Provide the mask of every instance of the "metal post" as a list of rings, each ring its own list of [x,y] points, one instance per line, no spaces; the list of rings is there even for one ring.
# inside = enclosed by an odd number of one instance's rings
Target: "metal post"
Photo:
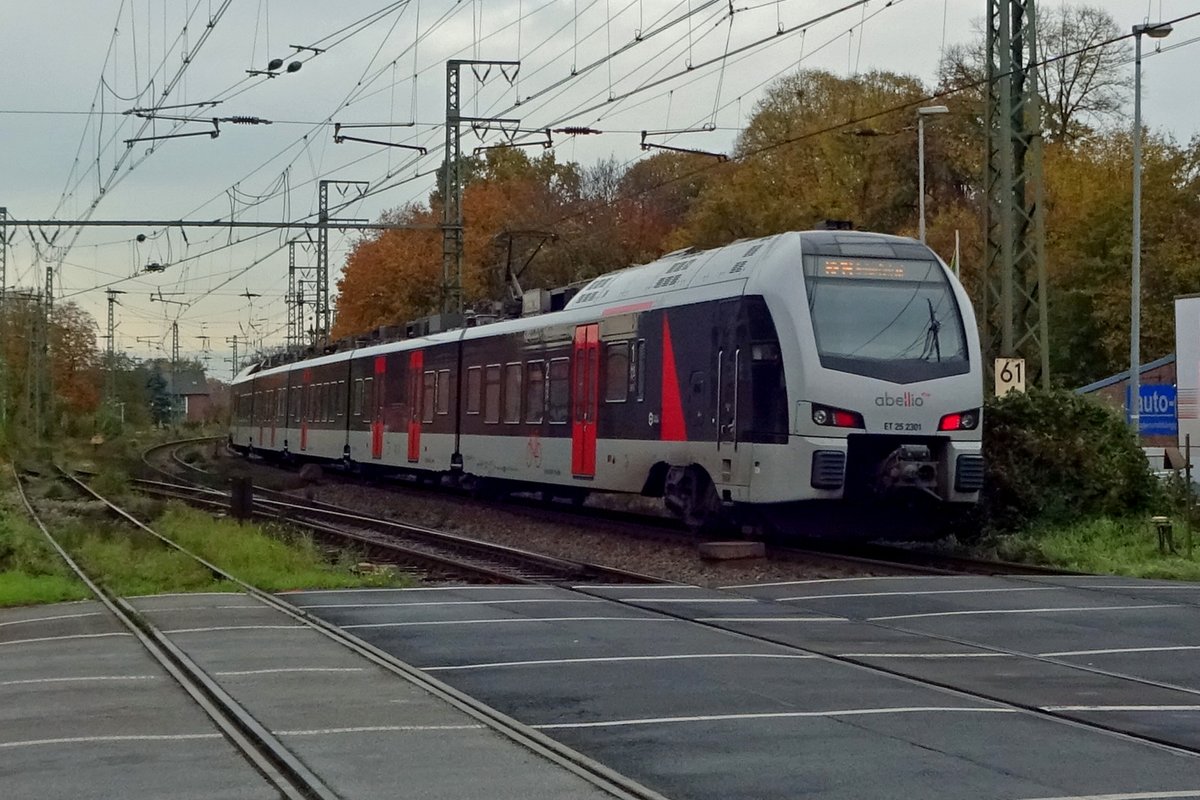
[[[925,195],[925,157],[924,134],[924,115],[918,113],[918,153],[919,175],[919,240],[924,244],[926,240]]]
[[[296,323],[297,319],[296,306],[296,264],[295,255],[296,241],[288,242],[289,252],[288,286],[285,298],[287,310],[287,323],[286,346],[288,350],[299,347],[300,338]]]
[[[464,117],[461,112],[461,66],[470,66],[475,72],[476,79],[482,82],[492,67],[499,67],[501,73],[511,84],[521,64],[517,61],[452,59],[447,61],[446,86],[446,119],[444,176],[442,189],[443,205],[443,262],[441,296],[441,310],[443,314],[452,313],[462,314],[464,307],[462,276],[463,257],[462,168],[461,129],[462,123],[497,123],[515,126],[520,121],[512,119]]]
[[[1141,254],[1141,83],[1142,38],[1141,30],[1135,28],[1135,71],[1134,116],[1132,137],[1133,155],[1133,184],[1131,292],[1130,368],[1128,410],[1130,427],[1140,442],[1140,366]]]
[[[239,336],[236,334],[231,337],[226,337],[226,342],[232,345],[232,358],[231,379],[236,378],[239,368]]]
[[[6,207],[0,207],[0,338],[0,343],[4,343],[10,335],[7,324],[7,262],[8,240],[8,216]],[[9,391],[8,380],[7,347],[0,344],[0,428],[7,424],[8,398]]]
[[[986,134],[985,285],[980,305],[984,343],[988,356],[1019,356],[1036,365],[1042,386],[1050,386],[1048,321],[1040,101],[1037,94],[1036,0],[988,0]]]
[[[1194,504],[1193,497],[1190,433],[1186,433],[1185,438],[1185,485],[1184,489],[1185,503],[1184,523],[1185,527],[1185,544],[1187,557],[1191,560],[1193,553],[1192,513]]]
[[[328,317],[329,301],[328,270],[328,188],[330,181],[322,179],[319,183],[318,242],[317,251],[317,290],[315,302],[314,327],[315,335],[319,341],[325,340],[329,333],[329,321]]]
[[[463,308],[462,295],[463,226],[462,214],[460,100],[459,82],[461,61],[451,59],[447,62],[446,95],[445,166],[443,188],[443,257],[441,310],[443,314],[454,312],[461,313]]]
[[[178,325],[177,321],[173,321],[171,328],[172,338],[171,361],[171,376],[172,404],[171,413],[173,422],[178,422],[178,417],[177,400],[180,396],[178,370],[179,372],[179,338]]]
[[[117,295],[123,294],[123,290],[109,289],[106,292],[108,308],[107,322],[106,369],[105,398],[106,405],[115,403],[115,372],[116,368],[115,359],[115,305],[118,304]]]

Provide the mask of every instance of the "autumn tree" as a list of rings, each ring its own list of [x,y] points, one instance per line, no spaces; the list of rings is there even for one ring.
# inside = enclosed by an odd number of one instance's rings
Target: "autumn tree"
[[[915,131],[911,106],[928,93],[917,78],[886,72],[873,72],[847,79],[822,71],[805,71],[776,80],[759,102],[734,150],[738,161],[717,171],[697,200],[680,235],[698,246],[713,246],[740,238],[812,227],[827,218],[849,219],[863,229],[897,232],[911,225],[916,202]],[[865,121],[842,130],[829,131],[831,125],[861,119]]]

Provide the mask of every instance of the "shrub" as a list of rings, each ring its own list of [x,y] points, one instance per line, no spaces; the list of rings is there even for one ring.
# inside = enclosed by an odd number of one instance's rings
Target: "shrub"
[[[1094,401],[1065,390],[1044,391],[1033,388],[1026,393],[1010,393],[1003,398],[986,401],[983,438],[986,463],[986,483],[979,509],[984,527],[994,531],[1010,531],[1031,525],[1064,524],[1102,516],[1118,517],[1148,510],[1162,494],[1135,437],[1120,417]]]

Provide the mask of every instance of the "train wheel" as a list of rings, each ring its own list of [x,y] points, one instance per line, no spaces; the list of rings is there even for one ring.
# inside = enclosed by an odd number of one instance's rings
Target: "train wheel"
[[[667,474],[664,496],[664,500],[668,508],[679,517],[690,530],[697,533],[719,528],[722,522],[721,506],[715,487],[707,473],[703,468],[693,464],[686,467],[672,467]]]

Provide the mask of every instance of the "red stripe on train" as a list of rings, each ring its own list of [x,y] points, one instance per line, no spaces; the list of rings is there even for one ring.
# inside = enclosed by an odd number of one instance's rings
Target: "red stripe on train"
[[[663,332],[662,339],[663,345],[662,386],[662,411],[660,425],[660,439],[666,441],[687,441],[686,427],[684,418],[669,324],[666,313],[663,317]]]

